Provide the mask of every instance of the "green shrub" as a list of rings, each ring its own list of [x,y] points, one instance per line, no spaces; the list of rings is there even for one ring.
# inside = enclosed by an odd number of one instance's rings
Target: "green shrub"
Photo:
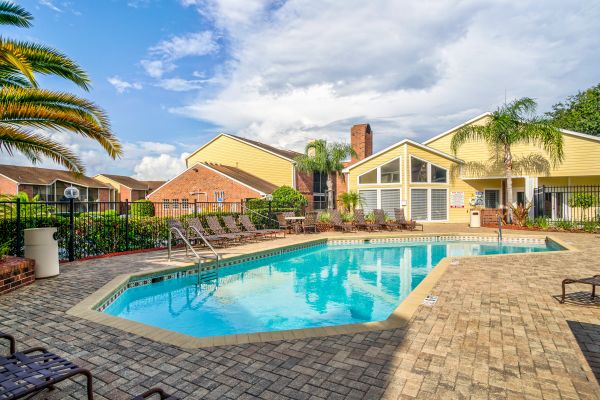
[[[272,194],[273,197],[272,206],[279,208],[283,207],[290,208],[294,208],[298,210],[306,206],[308,203],[306,199],[302,193],[288,186],[281,186],[273,191]]]
[[[319,222],[324,223],[330,223],[331,221],[331,216],[329,212],[321,212],[319,215]]]
[[[598,229],[600,229],[600,224],[594,221],[585,221],[582,223],[582,227],[584,231],[589,233],[593,233],[597,232]]]
[[[536,227],[543,229],[548,229],[550,224],[549,223],[549,219],[545,217],[536,217],[534,220],[533,225]]]
[[[375,222],[375,215],[373,211],[371,211],[365,215],[365,221],[368,222]]]
[[[571,221],[563,220],[561,221],[557,221],[554,223],[554,227],[561,230],[565,230],[569,231],[574,229],[576,227],[575,226]]]
[[[131,214],[137,216],[154,216],[155,212],[154,204],[149,200],[141,199],[131,203]]]
[[[352,222],[353,218],[353,214],[349,212],[347,213],[342,213],[341,215],[343,223],[344,222]]]

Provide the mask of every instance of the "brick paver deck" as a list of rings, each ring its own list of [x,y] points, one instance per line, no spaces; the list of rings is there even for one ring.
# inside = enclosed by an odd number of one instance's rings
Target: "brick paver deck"
[[[83,366],[91,368],[95,378],[95,392],[99,399],[127,399],[149,387],[158,385],[185,399],[247,399],[251,398],[280,399],[407,399],[411,398],[442,399],[600,399],[600,389],[573,333],[581,331],[588,358],[599,354],[598,331],[600,324],[600,304],[577,305],[577,293],[563,306],[552,296],[560,294],[560,281],[567,276],[589,276],[600,272],[600,237],[584,234],[558,234],[559,238],[576,246],[583,251],[540,256],[514,255],[497,258],[463,260],[458,266],[451,266],[432,293],[440,297],[435,307],[421,306],[405,329],[307,339],[188,350],[156,343],[144,338],[66,315],[67,310],[117,275],[164,263],[164,252],[158,252],[78,262],[63,266],[60,277],[36,281],[33,285],[0,297],[0,329],[16,335],[20,348],[43,345]],[[80,383],[64,382],[55,391],[38,394],[37,399],[82,399],[86,393]],[[425,230],[457,231],[457,226],[429,227]],[[582,291],[590,288],[573,285],[571,290]]]

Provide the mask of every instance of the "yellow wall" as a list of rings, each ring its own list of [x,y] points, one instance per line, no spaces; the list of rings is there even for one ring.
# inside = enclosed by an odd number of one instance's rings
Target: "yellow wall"
[[[563,134],[563,145],[565,157],[563,163],[551,168],[550,172],[547,176],[557,177],[564,176],[581,176],[600,175],[600,145],[600,141],[567,134]],[[456,157],[468,162],[478,161],[481,162],[486,161],[491,155],[486,144],[481,142],[470,142],[463,145],[456,154]],[[513,155],[517,157],[534,153],[540,154],[547,158],[547,154],[540,148],[533,145],[525,144],[512,147]],[[429,146],[452,155],[450,145],[454,132],[426,144]],[[485,118],[476,122],[480,124],[485,122]],[[535,174],[528,173],[529,176],[535,176]]]
[[[185,160],[188,168],[199,162],[207,162],[225,165],[234,166],[274,184],[278,186],[286,185],[293,186],[293,167],[292,162],[250,145],[238,140],[225,136],[221,135],[201,149],[191,155]]]
[[[117,182],[113,180],[102,175],[96,175],[98,176],[94,176],[93,178],[99,181],[110,185],[117,190],[119,190],[121,185]]]

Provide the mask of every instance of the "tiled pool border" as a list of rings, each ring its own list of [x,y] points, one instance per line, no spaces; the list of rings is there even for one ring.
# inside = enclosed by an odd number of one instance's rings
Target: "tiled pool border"
[[[340,334],[344,334],[402,327],[408,322],[418,307],[450,265],[458,265],[457,260],[468,256],[445,257],[440,262],[393,312],[386,320],[356,324],[232,335],[199,338],[125,319],[102,312],[127,289],[160,281],[198,273],[198,267],[193,265],[163,268],[129,274],[119,275],[100,289],[69,310],[68,314],[83,318],[155,340],[169,343],[188,348],[199,348],[220,345],[295,339]],[[408,236],[337,238],[308,239],[304,242],[246,254],[224,258],[220,263],[220,268],[300,250],[325,244],[337,245],[360,244],[366,242],[377,244],[388,243],[404,243],[450,241],[454,240],[468,242],[498,242],[497,236],[485,235],[443,234],[421,234]],[[565,250],[577,250],[557,239],[549,236],[504,236],[503,243],[536,244],[544,244],[549,240],[555,242]],[[202,271],[215,269],[214,261],[202,266]],[[500,254],[475,257],[505,257],[513,254]],[[535,253],[536,256],[555,252]],[[519,253],[526,256],[534,254]]]

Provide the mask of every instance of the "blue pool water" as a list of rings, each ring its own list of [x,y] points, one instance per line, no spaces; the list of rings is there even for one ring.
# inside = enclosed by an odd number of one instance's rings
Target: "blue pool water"
[[[363,244],[349,245],[321,245],[222,268],[219,272],[219,285],[197,285],[197,276],[190,276],[168,280],[128,289],[105,310],[109,314],[197,337],[294,329],[384,320],[444,257],[451,256],[520,253],[560,250],[559,246],[550,241],[545,245],[500,244],[487,242],[457,242]]]

